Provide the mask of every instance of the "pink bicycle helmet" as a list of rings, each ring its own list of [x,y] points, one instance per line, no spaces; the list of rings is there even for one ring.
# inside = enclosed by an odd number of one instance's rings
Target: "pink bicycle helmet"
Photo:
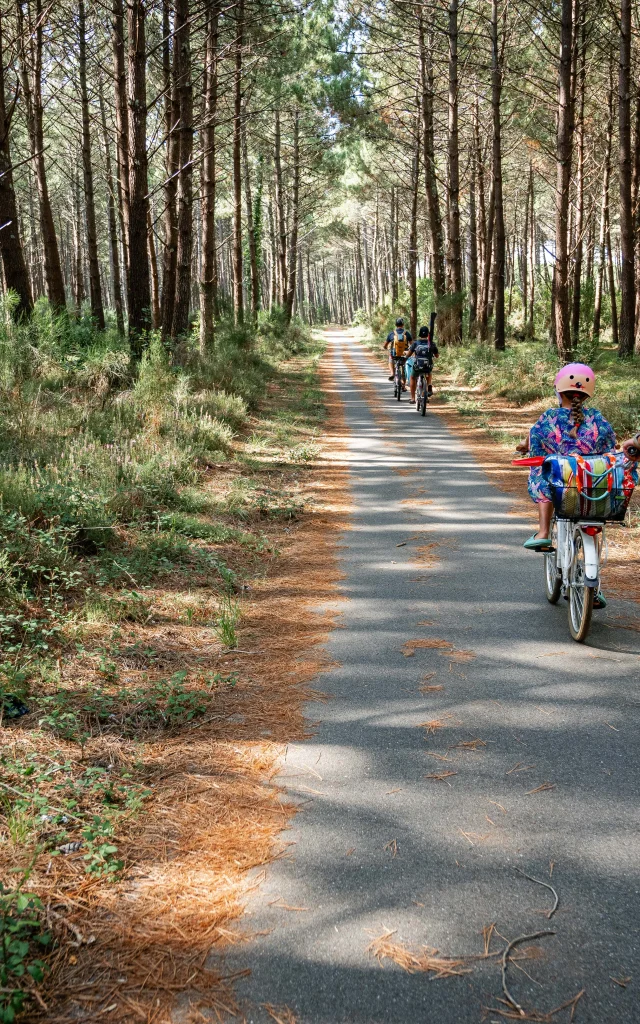
[[[595,374],[591,368],[585,364],[579,363],[571,363],[564,366],[557,374],[554,383],[555,389],[558,394],[568,391],[574,391],[581,392],[592,398],[595,390]]]

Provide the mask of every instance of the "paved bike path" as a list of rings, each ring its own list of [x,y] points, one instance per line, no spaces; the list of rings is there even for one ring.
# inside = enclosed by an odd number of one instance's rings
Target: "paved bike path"
[[[354,511],[341,556],[346,575],[340,628],[329,639],[328,652],[340,665],[317,681],[332,700],[309,708],[309,718],[321,721],[311,741],[289,746],[281,775],[291,795],[306,801],[289,834],[291,856],[267,868],[267,880],[251,903],[246,926],[266,933],[230,956],[231,967],[251,965],[252,975],[237,986],[250,1022],[273,1021],[261,1004],[290,1008],[299,1024],[472,1024],[503,994],[497,962],[475,963],[470,974],[439,980],[372,959],[366,946],[386,930],[409,948],[435,947],[448,956],[482,951],[482,929],[493,922],[506,939],[552,927],[556,934],[536,943],[542,955],[509,967],[509,985],[518,1003],[547,1012],[585,989],[574,1018],[578,1024],[625,1024],[640,1020],[638,963],[640,908],[639,784],[640,632],[619,628],[620,616],[639,622],[637,604],[611,600],[606,612],[595,613],[590,642],[581,648],[569,639],[565,603],[553,608],[544,600],[541,558],[522,549],[528,523],[507,512],[512,499],[497,490],[469,452],[430,408],[423,420],[406,401],[395,403],[381,366],[358,352],[352,366],[377,393],[388,422],[382,421],[344,361],[342,331],[327,332],[335,386],[346,407],[347,451]],[[542,912],[553,904],[552,893],[522,877],[515,868],[555,885],[561,905],[550,923]],[[465,655],[420,646],[410,658],[400,648],[412,639],[443,640]],[[456,773],[439,780],[424,777],[443,772]],[[420,724],[438,720],[434,733]],[[420,685],[444,687],[423,694]]]

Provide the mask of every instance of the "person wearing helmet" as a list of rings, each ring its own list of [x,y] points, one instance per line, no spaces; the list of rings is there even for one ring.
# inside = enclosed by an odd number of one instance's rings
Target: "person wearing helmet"
[[[585,407],[585,402],[593,397],[595,390],[595,374],[589,366],[579,363],[572,363],[563,367],[556,376],[554,385],[559,407],[549,409],[541,415],[530,431],[528,440],[518,446],[518,451],[529,451],[532,456],[563,455],[602,455],[616,450],[616,436],[612,427],[598,409]],[[541,551],[549,548],[551,542],[549,537],[553,510],[550,488],[543,475],[542,467],[531,467],[528,484],[529,496],[538,506],[539,530],[523,544],[526,549]],[[627,440],[622,445],[626,458],[635,461],[639,442],[636,438]],[[599,594],[593,607],[603,607],[606,603],[603,596]]]
[[[417,339],[413,342],[408,351],[408,357],[415,356],[410,379],[410,401],[415,404],[417,383],[420,373],[425,373],[427,381],[429,397],[433,393],[432,382],[432,371],[433,359],[439,357],[439,352],[436,342],[432,340],[428,326],[422,326],[419,330]]]
[[[385,350],[390,349],[389,354],[389,380],[394,381],[394,360],[400,358],[404,360],[407,356],[408,349],[413,339],[411,333],[404,325],[404,318],[398,317],[395,323],[395,329],[391,331],[388,335],[384,345]]]

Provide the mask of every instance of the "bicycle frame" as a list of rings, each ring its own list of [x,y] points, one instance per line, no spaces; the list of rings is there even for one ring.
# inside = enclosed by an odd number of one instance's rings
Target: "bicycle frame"
[[[557,531],[557,548],[556,563],[562,575],[562,583],[564,592],[571,584],[571,568],[573,563],[576,533],[580,532],[585,556],[585,585],[591,588],[599,589],[600,559],[600,552],[605,536],[605,527],[603,523],[562,519],[556,519]]]

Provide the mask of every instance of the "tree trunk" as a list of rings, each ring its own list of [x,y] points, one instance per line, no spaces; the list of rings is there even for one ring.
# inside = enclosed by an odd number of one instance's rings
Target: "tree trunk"
[[[23,0],[18,0],[16,6],[18,26],[20,67],[31,158],[37,183],[41,233],[44,257],[44,266],[47,295],[55,311],[62,311],[67,307],[59,251],[49,193],[44,154],[45,148],[43,124],[42,73],[43,39],[44,25],[50,9],[43,13],[42,0],[35,0],[35,12],[32,20],[30,4],[26,4],[28,24],[24,23]]]
[[[29,315],[33,308],[33,303],[28,271],[20,236],[10,148],[10,128],[16,100],[7,107],[5,93],[5,72],[2,27],[2,17],[0,12],[0,218],[3,228],[0,232],[0,250],[6,288],[17,295],[17,303],[12,309],[12,316],[17,320]]]
[[[166,138],[165,161],[164,210],[164,232],[161,317],[163,340],[168,340],[172,332],[176,292],[178,231],[176,201],[180,160],[179,103],[178,96],[180,59],[176,42],[175,26],[172,40],[170,17],[170,0],[163,0],[163,60],[162,64],[164,96],[164,125]],[[172,46],[174,56],[172,70]]]
[[[448,232],[448,261],[451,287],[454,297],[451,309],[450,340],[456,343],[462,342],[462,296],[459,192],[459,140],[458,117],[458,20],[459,0],[449,0],[449,70],[448,93],[448,167],[449,171],[448,190],[449,223]]]
[[[635,328],[636,332],[635,349],[636,354],[640,356],[640,84],[636,85],[635,104],[634,160],[632,191],[635,243],[634,263],[636,300],[635,313]]]
[[[191,294],[191,273],[193,241],[193,95],[191,60],[189,0],[176,0],[175,7],[174,40],[174,61],[177,105],[178,109],[179,165],[177,199],[177,243],[176,266],[176,291],[171,332],[173,340],[188,335]]]
[[[246,110],[243,117],[242,136],[242,156],[244,180],[245,206],[246,214],[250,269],[251,297],[251,315],[253,323],[257,324],[260,296],[260,287],[258,265],[258,258],[254,217],[253,200],[248,153],[246,122]]]
[[[152,211],[148,206],[147,215],[147,242],[150,272],[151,304],[151,322],[154,330],[158,329],[161,325],[160,285],[159,282],[158,263],[156,251]]]
[[[108,133],[102,83],[100,80],[99,85],[99,99],[104,152],[107,192],[107,210],[109,237],[111,273],[117,329],[120,335],[124,335],[124,322],[121,279],[116,214],[116,188],[113,176],[110,143]]]
[[[238,0],[236,11],[236,36],[234,45],[235,57],[234,90],[233,149],[232,157],[233,169],[233,298],[234,318],[235,324],[242,324],[244,317],[243,288],[242,216],[241,136],[242,120],[242,70],[244,27],[244,0]]]
[[[128,251],[130,204],[130,164],[127,81],[125,51],[124,6],[122,0],[113,0],[112,11],[112,28],[113,58],[117,144],[117,170],[119,210],[122,232],[122,240],[126,283],[128,291],[129,257]]]
[[[275,133],[274,156],[275,184],[275,205],[278,245],[277,259],[279,280],[278,297],[278,304],[284,307],[287,290],[287,232],[281,159],[281,132],[280,109],[276,106],[275,115]]]
[[[146,52],[145,35],[146,19],[145,0],[128,0],[128,88],[130,163],[129,189],[130,193],[128,301],[129,317],[129,333],[133,353],[138,357],[142,354],[145,333],[151,328],[150,308],[151,304],[149,261],[147,247],[148,181],[148,165],[146,129],[147,123],[146,96]]]
[[[622,359],[633,355],[635,335],[635,317],[634,224],[632,202],[631,98],[631,67],[632,0],[621,0],[620,11],[619,105],[619,176],[620,198],[620,237],[622,258],[621,273],[621,305],[619,329],[619,347],[618,354]]]
[[[470,157],[471,169],[471,177],[469,189],[469,335],[473,337],[476,332],[476,327],[478,304],[478,239],[476,201],[476,153],[473,144]]]
[[[576,348],[579,344],[580,326],[582,269],[584,220],[584,185],[585,163],[584,128],[586,62],[586,36],[584,16],[583,10],[580,27],[581,41],[580,63],[578,71],[579,107],[579,122],[577,128],[577,148],[578,174],[576,204],[576,235],[573,278],[572,301],[572,323],[571,327],[572,347]]]
[[[434,81],[432,57],[432,35],[430,36],[428,50],[425,43],[424,24],[422,12],[419,19],[420,70],[421,80],[421,97],[423,132],[423,158],[425,169],[425,185],[429,217],[432,254],[432,270],[434,290],[436,298],[444,294],[445,288],[443,234],[438,191],[435,158],[433,107]]]
[[[78,0],[79,64],[79,76],[82,122],[82,153],[85,211],[89,273],[91,315],[97,328],[102,331],[106,328],[101,288],[97,238],[93,175],[91,151],[91,127],[87,86],[86,27],[86,14],[84,0]]]
[[[206,47],[203,85],[204,97],[203,153],[202,166],[202,256],[200,286],[200,351],[202,355],[213,345],[215,334],[215,322],[218,316],[217,299],[218,288],[215,225],[216,199],[216,126],[218,90],[218,52],[219,6],[218,0],[208,4],[207,12]]]
[[[299,110],[296,106],[293,119],[293,177],[291,223],[291,232],[289,250],[288,288],[285,306],[285,314],[287,324],[292,320],[296,286],[299,222],[300,169],[300,139]]]
[[[612,68],[610,63],[610,81],[608,93],[608,113],[603,174],[601,214],[599,237],[599,259],[596,282],[594,305],[593,338],[598,341],[600,335],[603,282],[605,259],[605,249],[609,201],[609,185],[611,162],[613,123],[613,91]]]
[[[412,198],[410,228],[408,260],[408,282],[410,298],[410,327],[414,340],[418,334],[418,303],[417,280],[418,242],[418,204],[420,181],[420,119],[418,115],[415,122],[415,146],[412,165]]]
[[[561,43],[559,64],[556,160],[557,169],[556,180],[556,231],[554,280],[555,278],[554,301],[557,351],[561,359],[566,360],[571,352],[571,340],[569,302],[569,273],[568,228],[573,135],[573,115],[571,93],[572,46],[574,35],[574,7],[576,0],[562,0]]]
[[[500,107],[501,103],[502,71],[498,46],[498,7],[497,0],[492,0],[492,102],[493,124],[493,182],[495,201],[495,349],[505,350],[505,232],[502,184],[502,165]]]
[[[73,267],[73,293],[76,319],[80,319],[85,296],[84,279],[84,271],[82,217],[80,194],[80,185],[78,167],[74,167],[72,180],[74,201],[74,244]]]
[[[617,311],[616,288],[610,228],[610,212],[607,208],[606,235],[607,263],[609,296],[610,297],[611,311],[612,338],[614,345],[619,346],[619,328]]]

